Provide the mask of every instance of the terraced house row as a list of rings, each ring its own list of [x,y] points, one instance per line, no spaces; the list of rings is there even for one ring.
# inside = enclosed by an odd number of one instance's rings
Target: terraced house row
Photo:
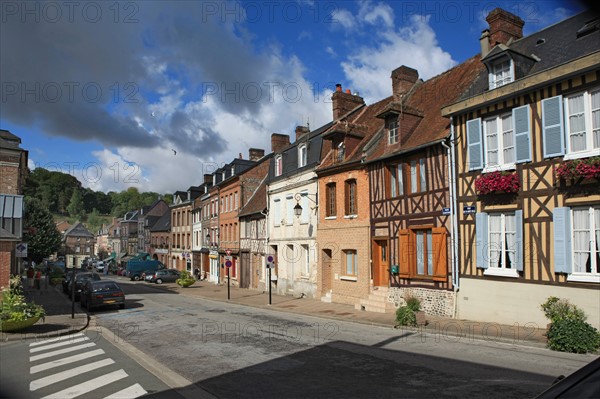
[[[500,8],[487,15],[488,29],[479,37],[482,52],[428,81],[420,79],[418,70],[403,65],[391,72],[392,95],[371,105],[339,84],[332,96],[332,121],[314,130],[299,125],[294,136],[273,133],[270,152],[250,148],[247,160],[240,156],[204,177],[201,184],[176,195],[172,209],[169,266],[200,270],[209,281],[224,282],[226,256],[232,256],[231,279],[238,286],[261,290],[268,286],[264,257],[276,257],[271,284],[278,293],[351,304],[366,311],[392,311],[410,295],[420,298],[426,313],[492,322],[546,325],[539,305],[552,295],[567,298],[585,310],[592,325],[600,326],[600,37],[598,16],[587,11],[523,38],[523,19]],[[178,212],[185,205],[183,220]]]

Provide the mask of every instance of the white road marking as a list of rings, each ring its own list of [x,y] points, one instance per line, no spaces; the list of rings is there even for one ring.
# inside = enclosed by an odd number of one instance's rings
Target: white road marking
[[[141,396],[147,393],[142,387],[141,385],[136,383],[136,384],[129,387],[104,398],[107,399],[133,399]]]
[[[81,333],[75,333],[77,334],[73,334],[60,337],[56,338],[48,339],[46,340],[33,343],[30,344],[30,347],[34,347],[37,346],[56,342],[60,341],[67,340],[82,336],[85,334]]]
[[[75,346],[54,351],[42,354],[29,357],[31,362],[67,353],[94,346],[96,346],[96,344],[92,342],[84,344]]]
[[[70,378],[108,365],[116,363],[115,361],[109,358],[92,363],[57,373],[34,381],[30,382],[30,391],[34,391],[47,386]]]
[[[78,338],[71,341],[64,341],[47,345],[43,346],[40,346],[33,348],[30,349],[30,353],[34,353],[46,350],[68,345],[77,343],[89,340],[89,338],[85,337],[80,337],[82,338]]]
[[[56,367],[82,360],[83,360],[105,353],[101,348],[96,350],[92,351],[60,359],[34,366],[30,368],[30,374],[34,374],[38,372],[47,370]]]
[[[128,374],[122,369],[90,380],[44,397],[41,399],[62,399],[73,398],[92,391],[103,386],[107,385],[124,378],[128,377]]]

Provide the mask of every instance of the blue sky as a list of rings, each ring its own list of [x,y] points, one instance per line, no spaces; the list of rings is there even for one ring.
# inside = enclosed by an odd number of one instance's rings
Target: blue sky
[[[390,71],[403,64],[418,69],[421,78],[428,79],[477,54],[480,32],[487,27],[484,16],[498,6],[519,15],[525,22],[525,36],[583,10],[583,5],[570,1],[337,1],[236,2],[186,1],[64,2],[2,2],[0,34],[0,79],[2,86],[0,108],[0,127],[22,137],[23,147],[29,150],[30,166],[72,173],[86,186],[99,191],[122,190],[134,186],[144,191],[171,192],[201,183],[202,175],[242,154],[246,159],[249,147],[270,149],[270,135],[274,132],[294,135],[295,126],[308,124],[314,129],[332,118],[330,95],[336,83],[359,93],[369,104],[391,94]]]

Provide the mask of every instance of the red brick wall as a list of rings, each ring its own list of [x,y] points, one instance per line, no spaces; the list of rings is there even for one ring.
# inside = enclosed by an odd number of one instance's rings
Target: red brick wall
[[[9,280],[12,255],[16,243],[4,241],[0,241],[0,287],[8,287]]]

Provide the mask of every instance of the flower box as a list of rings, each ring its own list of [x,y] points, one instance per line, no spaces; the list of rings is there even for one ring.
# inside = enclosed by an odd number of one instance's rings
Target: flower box
[[[562,162],[560,165],[554,167],[554,173],[556,178],[560,180],[569,180],[581,178],[588,179],[600,179],[600,157],[591,157],[591,158],[571,160]]]
[[[0,321],[0,331],[5,332],[9,332],[18,331],[24,329],[33,325],[41,318],[36,316],[23,320],[16,320],[18,321],[10,320]]]
[[[497,193],[516,193],[520,190],[521,186],[517,172],[502,172],[498,171],[480,175],[475,181],[475,189],[478,194],[483,195]]]

